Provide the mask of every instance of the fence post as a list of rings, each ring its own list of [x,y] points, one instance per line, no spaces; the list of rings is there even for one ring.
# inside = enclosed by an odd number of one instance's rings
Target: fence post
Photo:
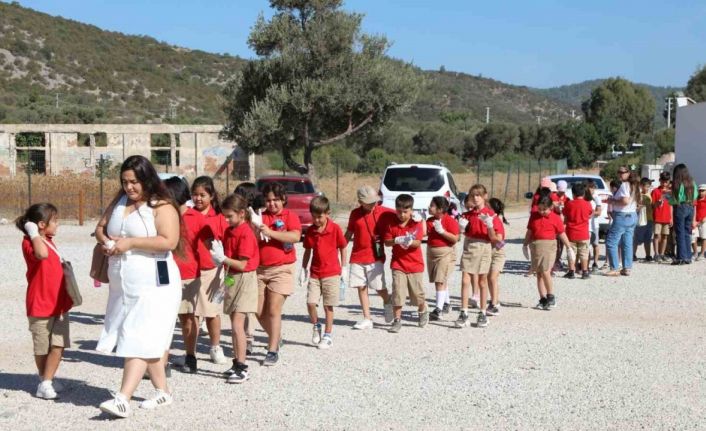
[[[476,169],[476,184],[479,184],[480,182],[480,175],[481,163],[480,159],[477,160]]]
[[[510,164],[508,167],[506,181],[505,185],[504,196],[503,201],[506,202],[507,200],[508,191],[510,179],[511,175],[512,167]]]
[[[229,168],[230,162],[231,161],[227,160],[225,172],[226,174],[226,195],[230,194],[229,193],[230,188],[229,185]]]
[[[520,198],[520,163],[518,160],[517,165],[517,191],[516,200],[518,201],[522,200]]]
[[[527,190],[528,192],[532,190],[531,183],[531,176],[532,162],[532,158],[528,159],[528,173],[527,171],[528,185],[527,184],[528,189]]]
[[[80,189],[79,191],[78,202],[79,207],[78,208],[78,221],[80,226],[83,226],[84,222],[84,217],[85,197],[85,193],[84,189]]]
[[[28,187],[28,207],[31,206],[32,202],[32,191],[31,176],[32,164],[31,153],[32,152],[28,153],[28,159],[26,169],[27,173]]]
[[[102,216],[104,209],[103,207],[104,203],[104,185],[103,181],[104,175],[104,154],[100,154],[99,159],[99,197],[100,201],[99,203],[100,215]]]
[[[542,178],[542,163],[540,158],[538,161],[538,171],[539,169],[538,183],[540,183]]]
[[[491,160],[491,191],[490,196],[494,196],[494,160]]]
[[[336,183],[336,204],[340,203],[339,202],[339,161],[337,156],[335,165]]]

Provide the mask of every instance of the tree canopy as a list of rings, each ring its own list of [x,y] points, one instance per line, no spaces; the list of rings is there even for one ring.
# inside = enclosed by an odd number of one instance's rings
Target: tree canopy
[[[696,72],[691,76],[687,84],[685,92],[686,96],[690,97],[697,102],[702,102],[706,101],[706,66],[703,66]]]

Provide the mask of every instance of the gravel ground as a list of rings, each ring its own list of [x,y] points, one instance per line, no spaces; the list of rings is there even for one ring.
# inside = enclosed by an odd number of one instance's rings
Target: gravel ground
[[[107,299],[107,287],[94,288],[87,275],[90,261],[92,226],[61,226],[56,242],[70,259],[84,288],[84,304],[72,313],[72,345],[59,369],[59,379],[69,387],[56,402],[33,398],[37,382],[24,306],[25,267],[20,250],[20,236],[13,226],[0,226],[0,245],[3,249],[0,307],[6,310],[0,319],[0,429],[101,428],[109,423],[112,429],[221,429],[241,425],[252,428],[359,429],[464,429],[483,426],[501,429],[702,429],[706,426],[706,379],[704,334],[706,329],[705,261],[685,267],[637,263],[630,278],[591,277],[590,281],[555,279],[558,308],[549,312],[530,309],[537,299],[534,279],[522,276],[528,267],[521,254],[520,239],[509,242],[507,270],[501,277],[501,300],[520,303],[523,307],[504,307],[487,328],[453,329],[456,310],[443,322],[432,322],[424,330],[417,327],[412,307],[406,307],[402,333],[389,335],[384,324],[363,333],[349,327],[361,317],[356,293],[348,290],[346,303],[336,309],[334,348],[322,352],[309,345],[311,329],[306,316],[305,293],[300,287],[285,305],[284,344],[280,365],[269,369],[259,366],[265,351],[259,346],[250,361],[251,381],[241,385],[226,385],[220,375],[228,366],[207,363],[207,338],[200,338],[198,375],[173,374],[169,382],[177,400],[174,405],[155,411],[140,411],[134,401],[131,419],[111,421],[96,408],[121,381],[121,359],[94,352]],[[524,234],[525,214],[510,214],[509,238],[520,238]],[[460,274],[456,273],[451,283],[454,302],[460,296]],[[137,400],[151,395],[151,385],[144,381],[136,393]],[[172,351],[176,362],[183,353],[178,329]],[[231,351],[229,324],[224,323],[223,345],[228,355]],[[380,299],[373,298],[376,323],[383,321]],[[256,347],[264,344],[264,333],[258,330]],[[431,300],[433,288],[429,285],[427,291]]]

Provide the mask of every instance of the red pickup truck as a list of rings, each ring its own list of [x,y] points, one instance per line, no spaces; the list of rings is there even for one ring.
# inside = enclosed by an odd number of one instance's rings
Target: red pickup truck
[[[287,202],[285,207],[298,215],[302,226],[302,236],[306,230],[312,223],[312,218],[309,209],[310,202],[315,197],[323,194],[319,192],[316,192],[310,179],[302,176],[280,176],[272,175],[260,177],[256,182],[257,191],[261,191],[265,184],[273,182],[277,182],[281,184],[285,187],[287,195]]]

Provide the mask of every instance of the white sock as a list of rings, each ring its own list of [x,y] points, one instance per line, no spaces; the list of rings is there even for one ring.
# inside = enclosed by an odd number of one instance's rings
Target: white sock
[[[447,295],[446,294],[447,291],[436,291],[436,308],[441,309],[442,309]]]
[[[449,289],[448,288],[444,291],[445,293],[445,303],[447,304],[451,304]]]

